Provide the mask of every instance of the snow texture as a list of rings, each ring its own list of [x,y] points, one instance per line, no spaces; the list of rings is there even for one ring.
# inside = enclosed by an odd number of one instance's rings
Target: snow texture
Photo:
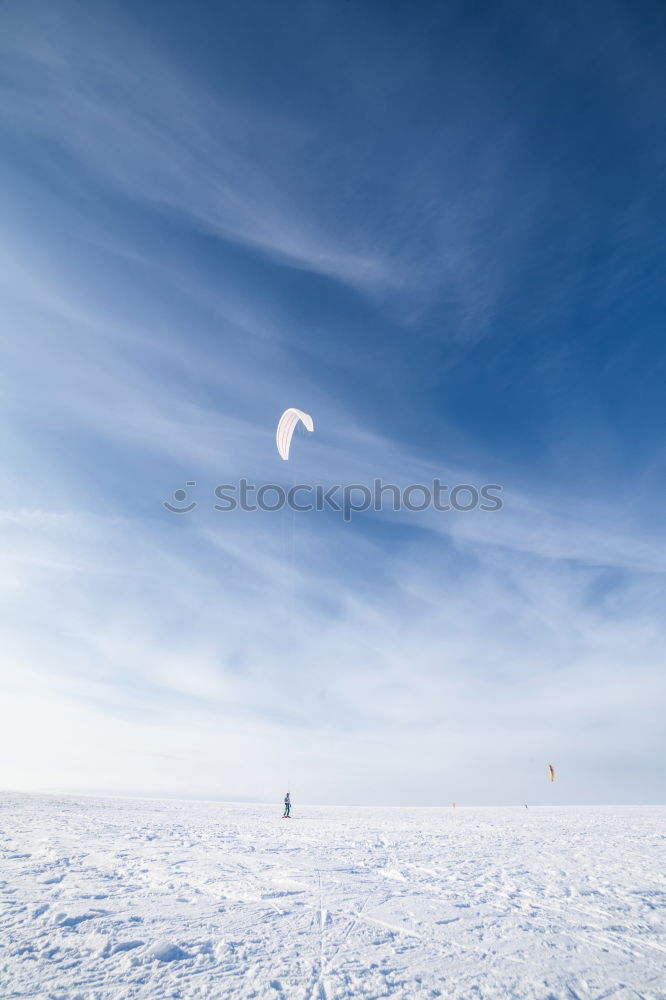
[[[666,807],[422,808],[297,808],[291,820],[282,820],[280,800],[274,807],[190,802],[80,798],[8,794],[1,797],[1,851],[0,996],[79,1000],[145,998],[315,1000],[397,998],[614,1000],[666,997]]]

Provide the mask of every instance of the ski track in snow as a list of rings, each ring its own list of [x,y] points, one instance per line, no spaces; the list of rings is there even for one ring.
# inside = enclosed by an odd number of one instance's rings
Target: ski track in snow
[[[134,998],[325,1000],[445,997],[449,1000],[605,1000],[666,999],[666,807],[421,808],[297,808],[291,821],[282,821],[280,807],[192,802],[104,799],[6,794],[0,797],[0,997],[47,1000],[130,1000]]]

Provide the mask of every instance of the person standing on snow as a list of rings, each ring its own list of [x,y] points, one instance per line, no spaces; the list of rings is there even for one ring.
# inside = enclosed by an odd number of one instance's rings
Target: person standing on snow
[[[283,818],[289,818],[290,816],[291,802],[290,798],[290,794],[291,793],[287,792],[284,799],[284,809]]]

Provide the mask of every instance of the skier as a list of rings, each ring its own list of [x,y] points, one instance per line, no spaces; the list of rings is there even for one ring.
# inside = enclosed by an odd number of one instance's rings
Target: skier
[[[291,793],[287,792],[284,799],[284,809],[283,818],[290,818],[290,813],[291,805],[290,794]]]

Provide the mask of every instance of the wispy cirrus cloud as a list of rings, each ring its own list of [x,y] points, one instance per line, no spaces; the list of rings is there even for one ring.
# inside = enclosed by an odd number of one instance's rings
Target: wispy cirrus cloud
[[[56,168],[66,178],[69,162],[131,205],[233,243],[274,261],[332,279],[387,306],[409,325],[434,308],[438,324],[453,337],[477,337],[487,329],[493,310],[510,287],[512,254],[523,256],[536,233],[545,189],[542,179],[517,186],[515,160],[520,151],[519,135],[488,112],[480,128],[469,123],[464,106],[443,105],[437,141],[421,149],[422,135],[409,136],[417,144],[408,160],[387,136],[392,127],[409,129],[421,78],[418,63],[410,62],[402,93],[367,100],[367,71],[361,51],[346,60],[346,77],[340,83],[361,121],[349,129],[348,119],[334,117],[323,125],[316,111],[295,100],[299,114],[267,93],[264,107],[237,85],[213,92],[203,79],[168,57],[121,8],[104,12],[76,6],[76,17],[36,3],[32,14],[5,12],[2,51],[6,85],[0,107],[4,127],[19,140],[45,142],[67,158]],[[325,73],[335,73],[332,50],[324,60]],[[323,89],[332,87],[321,68]]]
[[[303,167],[294,175],[293,160],[307,161],[308,131],[284,115],[262,115],[241,101],[212,96],[151,46],[146,37],[134,36],[130,21],[84,16],[76,22],[40,4],[35,20],[8,15],[3,45],[3,60],[8,83],[2,108],[5,124],[17,133],[47,138],[127,199],[182,215],[188,222],[297,267],[303,267],[364,288],[387,285],[396,276],[388,261],[360,240],[339,240],[308,210],[307,197],[298,193],[305,179]]]

